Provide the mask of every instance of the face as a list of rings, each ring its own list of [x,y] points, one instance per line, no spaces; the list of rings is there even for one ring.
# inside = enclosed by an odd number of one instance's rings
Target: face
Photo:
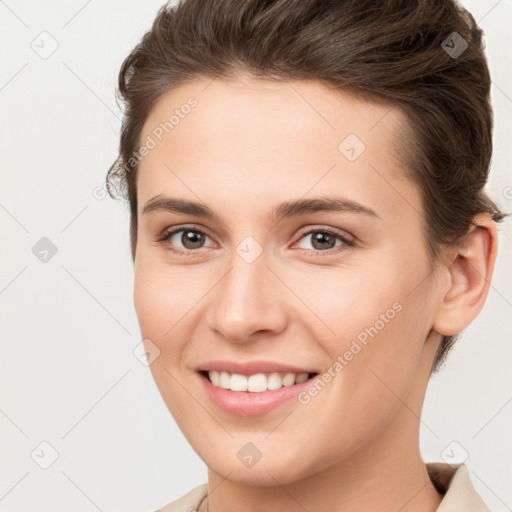
[[[273,485],[302,479],[337,464],[364,459],[363,454],[396,450],[400,440],[393,433],[416,432],[419,412],[435,350],[431,336],[436,300],[436,284],[427,256],[419,191],[399,167],[392,150],[402,119],[398,111],[329,89],[318,82],[266,82],[246,79],[234,82],[199,80],[176,89],[161,99],[145,122],[140,141],[149,148],[140,164],[137,180],[138,230],[135,265],[134,303],[146,349],[155,357],[150,368],[166,404],[189,442],[210,468],[232,480]]]

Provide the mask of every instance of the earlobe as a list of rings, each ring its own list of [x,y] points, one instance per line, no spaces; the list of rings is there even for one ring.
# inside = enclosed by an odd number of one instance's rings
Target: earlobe
[[[485,302],[489,289],[497,251],[497,231],[496,224],[488,214],[481,214],[473,219],[474,224],[461,242],[451,262],[446,265],[450,281],[450,287],[441,298],[434,322],[433,329],[443,335],[454,335],[464,330],[474,320],[481,310]]]

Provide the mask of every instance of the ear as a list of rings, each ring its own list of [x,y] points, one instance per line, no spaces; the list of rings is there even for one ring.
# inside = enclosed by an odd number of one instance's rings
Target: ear
[[[443,335],[454,335],[460,333],[474,320],[481,310],[486,300],[493,272],[497,251],[497,229],[496,224],[488,213],[474,216],[472,226],[456,251],[443,265],[448,274],[447,287],[443,294],[434,319],[433,330]]]

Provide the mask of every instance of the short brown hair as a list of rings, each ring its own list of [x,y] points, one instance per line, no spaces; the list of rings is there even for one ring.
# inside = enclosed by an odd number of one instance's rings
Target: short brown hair
[[[435,258],[444,245],[457,244],[468,231],[477,213],[488,212],[497,223],[505,217],[483,190],[488,178],[492,151],[493,112],[490,103],[490,77],[482,41],[483,33],[470,13],[452,0],[186,0],[174,5],[167,3],[159,10],[151,28],[124,61],[120,70],[117,94],[125,104],[118,157],[108,171],[106,184],[110,197],[116,189],[128,200],[131,214],[131,253],[134,261],[137,238],[137,203],[136,186],[137,164],[132,157],[139,147],[141,130],[152,108],[162,96],[178,86],[201,77],[231,79],[243,73],[258,78],[281,80],[317,80],[336,88],[343,88],[399,108],[407,118],[408,129],[397,143],[403,150],[398,152],[411,179],[421,190],[425,221],[425,239],[430,256]],[[438,371],[457,336],[443,336],[431,371]]]

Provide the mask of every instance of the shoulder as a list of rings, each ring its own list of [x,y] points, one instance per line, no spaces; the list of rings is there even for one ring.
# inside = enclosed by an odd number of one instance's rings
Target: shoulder
[[[207,494],[207,484],[205,483],[194,488],[178,499],[168,504],[155,512],[196,512],[197,509],[200,503]]]

